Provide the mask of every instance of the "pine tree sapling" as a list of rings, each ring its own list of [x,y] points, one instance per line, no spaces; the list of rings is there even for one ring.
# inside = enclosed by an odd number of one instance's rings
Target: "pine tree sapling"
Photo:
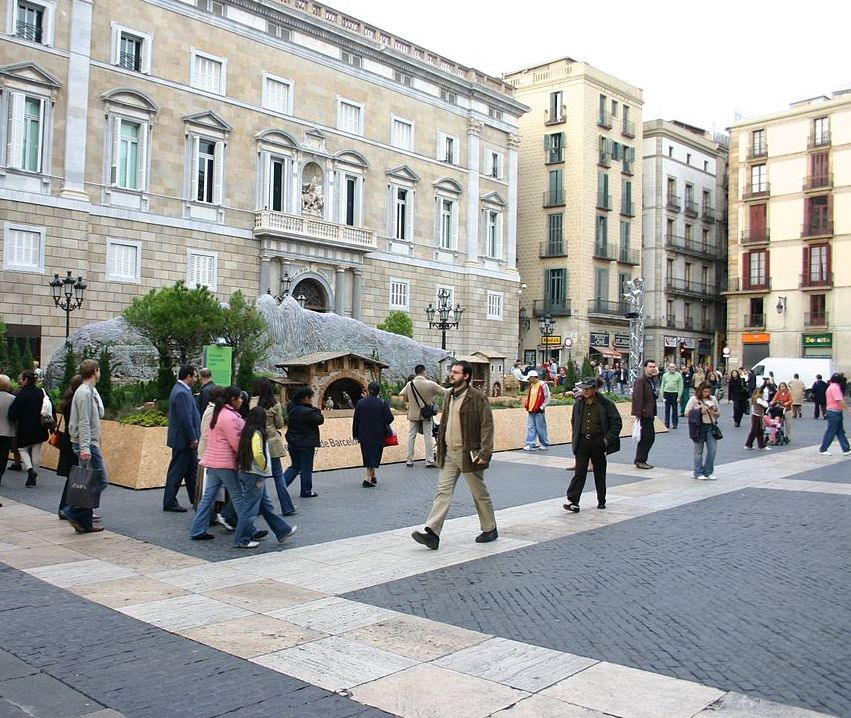
[[[413,323],[411,317],[407,312],[399,310],[394,310],[389,313],[387,318],[383,323],[376,325],[379,330],[385,331],[410,338],[413,338]]]
[[[592,365],[589,357],[587,355],[583,360],[581,370],[581,374],[583,378],[589,377],[596,376]]]

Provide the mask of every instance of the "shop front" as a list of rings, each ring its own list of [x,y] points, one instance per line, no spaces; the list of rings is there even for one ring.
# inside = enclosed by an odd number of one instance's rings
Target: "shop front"
[[[766,357],[770,356],[770,333],[742,333],[742,340],[743,347],[742,358],[742,367],[750,368]]]
[[[818,333],[802,334],[802,353],[804,358],[833,358],[833,341],[832,332]]]

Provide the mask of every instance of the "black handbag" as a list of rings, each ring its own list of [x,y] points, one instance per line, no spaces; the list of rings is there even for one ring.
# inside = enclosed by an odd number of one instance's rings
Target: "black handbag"
[[[103,471],[91,468],[88,461],[85,465],[73,466],[69,473],[68,481],[67,502],[72,508],[84,508],[89,509],[98,507],[103,480]]]
[[[415,395],[418,401],[422,405],[420,409],[420,413],[423,420],[430,419],[438,414],[438,407],[434,404],[426,404],[416,389],[413,380],[411,382],[411,388]]]
[[[714,439],[719,440],[724,439],[723,434],[720,428],[717,423],[713,422],[710,427],[710,431]]]

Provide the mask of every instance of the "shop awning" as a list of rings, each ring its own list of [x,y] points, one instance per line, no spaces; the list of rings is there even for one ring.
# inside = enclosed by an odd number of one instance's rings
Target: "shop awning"
[[[606,357],[613,358],[622,358],[622,353],[614,349],[607,347],[591,347],[592,350],[597,352]]]

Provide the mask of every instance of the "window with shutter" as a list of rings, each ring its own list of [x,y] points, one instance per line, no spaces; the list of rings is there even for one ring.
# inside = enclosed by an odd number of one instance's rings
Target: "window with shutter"
[[[45,229],[25,225],[5,224],[4,229],[3,256],[3,268],[10,271],[43,271],[44,241]]]
[[[503,318],[503,293],[488,291],[487,296],[487,303],[486,318],[490,320],[496,320],[501,321]]]
[[[106,277],[111,281],[139,283],[140,277],[141,243],[123,240],[107,240]]]
[[[338,98],[338,121],[337,125],[339,130],[358,135],[363,133],[362,126],[362,104],[356,103]]]
[[[413,150],[413,125],[410,121],[399,118],[392,118],[391,137],[391,145],[400,149]]]
[[[191,288],[202,286],[206,286],[212,291],[216,291],[217,279],[217,258],[218,256],[216,252],[204,252],[196,250],[187,250],[187,285]]]
[[[409,308],[409,283],[403,280],[391,279],[390,284],[390,295],[389,308],[392,310],[398,310],[407,311]]]

